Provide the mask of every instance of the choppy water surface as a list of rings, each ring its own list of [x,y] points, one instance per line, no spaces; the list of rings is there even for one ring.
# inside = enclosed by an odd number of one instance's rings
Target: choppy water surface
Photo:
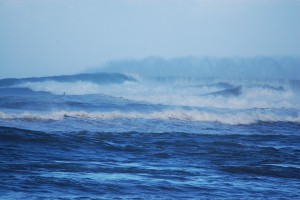
[[[48,78],[0,80],[0,195],[1,199],[62,198],[110,199],[114,198],[193,199],[300,199],[300,128],[299,81],[277,80],[236,80],[167,78],[169,79],[132,77],[120,74],[98,74],[94,75],[53,77]]]

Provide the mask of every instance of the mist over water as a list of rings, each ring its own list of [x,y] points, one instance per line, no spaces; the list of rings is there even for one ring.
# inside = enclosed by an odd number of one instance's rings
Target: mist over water
[[[95,68],[91,71],[128,73],[137,74],[145,77],[194,78],[208,78],[229,79],[257,79],[270,80],[274,79],[295,80],[299,80],[300,68],[300,56],[282,56],[274,57],[268,56],[246,57],[184,57],[169,59],[165,59],[161,57],[157,57],[153,56],[138,60],[128,59],[112,61],[98,68]]]

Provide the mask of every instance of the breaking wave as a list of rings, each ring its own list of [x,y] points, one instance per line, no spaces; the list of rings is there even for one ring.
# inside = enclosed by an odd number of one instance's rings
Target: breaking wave
[[[105,85],[98,84],[86,81],[68,82],[49,81],[37,82],[28,82],[13,86],[16,88],[28,88],[36,92],[48,92],[56,95],[60,95],[64,94],[69,95],[106,94],[115,97],[128,99],[128,100],[144,102],[152,104],[157,104],[182,106],[203,107],[225,108],[236,109],[265,108],[300,108],[299,99],[300,101],[300,93],[291,86],[290,82],[284,81],[267,81],[257,82],[242,80],[232,80],[228,81],[212,80],[192,80],[178,79],[166,82],[161,82],[151,79],[141,79],[132,83],[127,81],[121,84]]]
[[[229,112],[213,112],[193,110],[186,110],[179,109],[175,110],[168,110],[149,112],[122,112],[118,111],[106,112],[96,112],[74,111],[62,111],[39,113],[28,112],[18,113],[10,113],[0,112],[0,119],[13,120],[11,119],[34,120],[61,120],[73,118],[76,119],[103,120],[130,119],[159,120],[178,120],[200,122],[214,122],[232,125],[244,125],[257,123],[262,122],[285,122],[300,123],[300,117],[298,112],[294,110],[287,112],[283,112],[276,110],[267,110],[261,109],[253,111]]]
[[[56,95],[60,95],[64,94],[71,95],[78,95],[95,94],[99,94],[101,90],[101,86],[97,84],[90,82],[82,81],[72,82],[74,83],[67,82],[47,81],[43,81],[45,82],[28,82],[17,85],[15,87],[28,88],[34,91],[39,92],[43,91],[45,92],[49,92]]]

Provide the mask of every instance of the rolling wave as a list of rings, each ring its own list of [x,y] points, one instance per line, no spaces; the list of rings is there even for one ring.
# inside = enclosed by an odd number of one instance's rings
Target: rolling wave
[[[189,110],[177,109],[175,110],[168,110],[149,112],[122,112],[118,111],[106,112],[96,112],[74,111],[60,111],[39,113],[35,112],[12,113],[0,112],[0,119],[5,120],[12,120],[17,119],[34,121],[45,120],[61,120],[73,118],[76,119],[100,120],[133,119],[156,120],[180,120],[184,121],[205,122],[214,122],[232,125],[242,125],[253,124],[261,122],[285,122],[300,123],[300,116],[298,112],[294,110],[289,112],[277,110],[266,110],[262,109],[236,112],[211,112],[207,111]]]
[[[231,96],[238,96],[242,94],[242,86],[239,86],[235,87],[223,90],[210,93],[204,95],[220,96],[230,97]]]
[[[161,82],[151,79],[143,79],[141,78],[137,81],[129,81],[119,84],[102,85],[87,81],[65,82],[52,81],[34,82],[27,82],[6,88],[1,88],[0,91],[8,92],[13,95],[13,88],[16,88],[15,94],[21,93],[18,88],[23,88],[22,92],[28,92],[33,91],[39,93],[47,92],[56,95],[87,95],[91,94],[104,95],[127,99],[133,101],[143,102],[149,104],[160,104],[172,106],[210,107],[219,108],[241,109],[258,108],[300,108],[299,99],[300,101],[300,93],[291,82],[276,80],[271,81],[237,80],[229,80],[225,81],[219,80],[188,80],[176,79],[170,82]],[[26,87],[28,91],[25,91]]]

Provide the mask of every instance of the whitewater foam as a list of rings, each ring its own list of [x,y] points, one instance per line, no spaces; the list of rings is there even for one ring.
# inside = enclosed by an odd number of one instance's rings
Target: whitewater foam
[[[71,83],[65,82],[48,81],[42,82],[28,82],[15,86],[29,88],[34,91],[43,91],[58,95],[64,94],[69,95],[104,94],[108,94],[111,96],[124,98],[129,100],[145,102],[153,104],[174,105],[181,106],[204,107],[239,109],[262,108],[300,108],[299,99],[299,94],[292,90],[286,82],[272,81],[262,81],[258,82],[237,80],[224,82],[227,88],[222,88],[220,82],[215,80],[210,81],[188,80],[179,80],[177,79],[173,82],[160,82],[148,80],[144,80],[140,78],[138,82],[125,82],[120,84],[110,85],[101,85],[90,82],[86,82],[80,81]],[[229,91],[238,87],[240,88],[238,95],[223,95],[224,91]],[[192,84],[196,86],[191,87]]]
[[[85,81],[69,82],[48,81],[45,81],[41,82],[28,82],[24,83],[14,86],[15,87],[24,87],[29,88],[34,91],[42,91],[49,92],[56,95],[60,95],[64,94],[69,95],[78,95],[95,94],[99,94],[101,91],[101,87],[97,84],[90,82]]]
[[[258,111],[238,112],[225,112],[221,113],[204,111],[192,110],[187,110],[178,109],[174,110],[167,110],[151,112],[122,112],[118,111],[108,112],[96,112],[74,111],[62,111],[39,113],[28,112],[20,113],[8,113],[0,112],[0,119],[5,120],[19,119],[26,120],[62,120],[72,118],[78,119],[97,120],[139,119],[152,120],[178,120],[198,122],[214,122],[233,125],[243,125],[252,124],[260,122],[289,122],[300,123],[300,117],[298,112],[296,111],[292,113],[280,113],[269,110],[269,111],[262,110]]]

